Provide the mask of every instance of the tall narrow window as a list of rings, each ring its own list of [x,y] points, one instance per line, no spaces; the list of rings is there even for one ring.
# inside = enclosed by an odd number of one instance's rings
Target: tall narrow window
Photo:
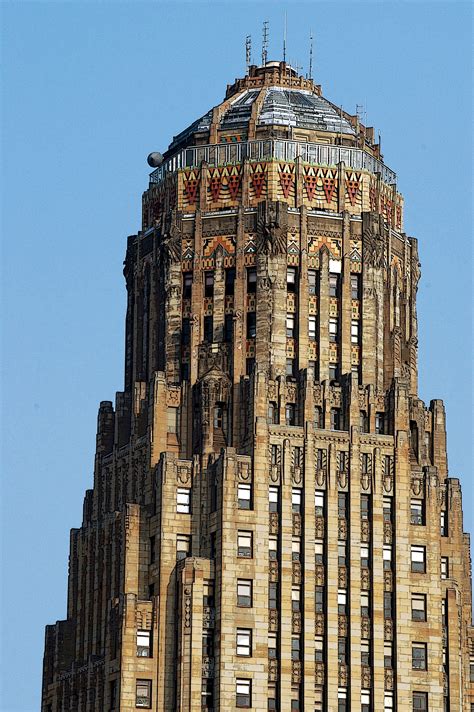
[[[387,668],[392,668],[393,666],[393,652],[392,643],[390,642],[384,642],[384,667]]]
[[[384,696],[384,712],[393,712],[394,706],[393,696],[393,692],[388,691],[385,691]]]
[[[236,655],[241,656],[250,657],[252,653],[252,631],[249,629],[237,628],[236,637]]]
[[[360,299],[360,276],[356,274],[351,274],[351,298],[356,300]]]
[[[254,268],[248,268],[247,271],[247,293],[255,293],[256,291],[256,284],[257,278],[256,269]]]
[[[419,499],[411,499],[410,507],[411,513],[411,524],[418,525],[424,525],[424,506],[423,500]]]
[[[253,537],[252,532],[244,531],[238,531],[237,540],[238,545],[237,549],[237,553],[238,557],[245,558],[252,558],[253,541]]]
[[[237,606],[247,608],[252,607],[252,580],[238,579],[237,582]]]
[[[338,492],[338,517],[346,519],[348,514],[347,499],[347,493],[343,492]]]
[[[292,540],[292,560],[295,561],[300,561],[301,553],[301,546],[300,539],[295,537]]]
[[[370,712],[371,708],[371,695],[370,690],[362,690],[361,693],[361,712]]]
[[[338,592],[338,614],[343,615],[347,613],[347,593],[346,589],[339,589]]]
[[[324,613],[324,586],[315,586],[315,613]]]
[[[294,377],[295,375],[295,359],[291,358],[287,358],[286,361],[286,376],[289,377]]]
[[[300,588],[298,587],[293,587],[292,590],[292,611],[296,612],[300,611]]]
[[[449,558],[447,557],[441,557],[441,579],[447,579],[449,576]]]
[[[176,545],[176,556],[177,560],[179,560],[190,556],[191,548],[191,536],[184,534],[177,534]]]
[[[152,700],[151,696],[152,682],[151,680],[136,680],[136,701],[135,706],[142,708],[151,708],[151,704]]]
[[[233,314],[226,314],[224,318],[224,341],[228,343],[232,341],[233,335]]]
[[[332,297],[338,297],[339,295],[339,276],[338,274],[330,273],[329,278],[329,295]]]
[[[424,692],[413,692],[412,700],[413,702],[413,712],[428,712],[428,693]]]
[[[238,483],[238,509],[250,510],[252,507],[252,489],[250,484],[242,483]]]
[[[317,635],[316,637],[315,635],[315,661],[318,662],[322,662],[324,659],[324,645],[323,636],[321,636]]]
[[[369,495],[362,494],[360,498],[360,515],[362,520],[369,520],[370,516],[370,502]]]
[[[315,494],[315,516],[323,517],[324,515],[324,491],[316,491]]]
[[[272,401],[270,401],[268,405],[268,423],[271,424],[277,424],[278,422],[278,410],[277,403]]]
[[[230,268],[225,270],[225,295],[233,295],[234,293],[235,278],[236,274],[235,268]]]
[[[294,662],[300,660],[301,656],[301,649],[300,638],[298,637],[293,636],[291,641],[292,643],[291,658]]]
[[[268,596],[269,594],[268,603],[268,607],[273,610],[278,608],[278,585],[274,582],[270,582],[268,592],[269,590]]]
[[[182,321],[182,326],[181,337],[182,345],[184,346],[189,345],[190,341],[190,332],[191,334],[190,325],[190,319],[186,318],[185,317]]]
[[[316,316],[312,315],[309,315],[308,320],[308,335],[310,340],[316,340]]]
[[[315,541],[315,564],[320,565],[324,564],[324,545],[323,540],[319,539]]]
[[[150,631],[142,630],[137,630],[137,657],[150,657],[150,652],[151,648],[150,643]]]
[[[279,512],[279,488],[275,486],[269,486],[269,512]]]
[[[256,338],[256,312],[248,312],[246,317],[247,321],[246,320],[247,326],[247,338]]]
[[[448,533],[447,528],[447,515],[446,511],[442,510],[440,514],[440,533],[442,537],[447,536]]]
[[[411,571],[418,573],[425,573],[426,560],[425,553],[425,546],[411,545]]]
[[[329,321],[329,340],[332,342],[337,342],[338,338],[338,334],[339,328],[338,319],[336,318],[330,318]]]
[[[177,488],[177,504],[176,509],[177,513],[190,514],[191,508],[191,490],[188,488]]]
[[[392,501],[390,497],[384,497],[383,500],[383,518],[384,522],[392,522]]]
[[[417,621],[426,622],[426,594],[413,593],[411,597],[412,620]]]
[[[251,708],[251,684],[252,684],[250,679],[241,679],[237,678],[236,681],[236,707],[241,708]]]
[[[391,545],[383,545],[383,568],[388,571],[391,570],[392,566],[392,549]]]
[[[301,512],[302,504],[302,493],[301,489],[297,488],[293,488],[292,491],[292,512],[297,513]]]
[[[340,408],[331,408],[331,429],[334,430],[340,430],[341,428],[341,412]]]
[[[287,268],[287,292],[293,293],[297,291],[297,268],[291,266]]]
[[[275,633],[269,633],[268,636],[268,655],[269,659],[276,659],[277,655],[277,634]]]
[[[312,269],[311,269],[309,270],[308,271],[308,286],[309,294],[312,295],[316,295],[317,293],[317,271]]]
[[[361,556],[361,567],[366,568],[370,567],[369,566],[369,546],[366,544],[361,544],[360,550]]]
[[[286,420],[286,425],[289,425],[294,426],[296,423],[295,409],[295,405],[291,403],[287,403],[286,406],[285,410]]]
[[[338,640],[338,662],[341,664],[347,664],[347,639],[341,636]]]
[[[347,712],[348,708],[347,703],[347,688],[343,687],[339,687],[338,690],[338,711],[336,712]]]
[[[384,594],[384,619],[393,619],[393,600],[392,593],[385,591]]]
[[[384,434],[385,432],[385,414],[381,412],[377,412],[375,416],[375,430],[376,434]]]
[[[366,591],[361,591],[361,616],[366,617],[368,617],[370,613],[370,604],[369,593]]]
[[[204,341],[210,343],[213,341],[213,317],[211,316],[205,316],[204,319]]]
[[[359,417],[359,422],[360,432],[363,433],[367,433],[369,429],[369,423],[367,413],[365,410],[360,410]]]
[[[213,297],[214,291],[214,276],[213,272],[204,272],[204,297]]]
[[[278,548],[277,537],[275,536],[270,536],[269,539],[269,559],[274,561],[278,559]]]
[[[193,276],[192,272],[184,272],[183,275],[183,299],[187,299],[191,298],[192,294],[192,286]]]
[[[354,345],[359,343],[359,321],[357,320],[352,320],[351,323],[351,341]]]
[[[361,664],[366,666],[370,666],[370,644],[368,640],[361,640]]]
[[[292,313],[288,313],[286,317],[286,336],[289,338],[293,338],[295,335],[295,315]]]
[[[337,382],[339,379],[339,368],[338,364],[334,363],[329,363],[329,377],[330,381]]]
[[[415,643],[415,641],[412,645],[412,668],[416,670],[427,670],[427,647],[426,643]]]

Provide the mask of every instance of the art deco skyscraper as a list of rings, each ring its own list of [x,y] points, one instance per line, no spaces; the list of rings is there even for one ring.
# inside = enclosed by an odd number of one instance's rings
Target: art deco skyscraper
[[[420,270],[416,240],[403,232],[403,204],[394,173],[385,165],[371,130],[321,96],[321,88],[282,62],[269,62],[228,86],[225,100],[173,139],[144,194],[142,231],[128,239],[124,273],[128,292],[124,391],[100,405],[93,490],[86,491],[82,527],[71,532],[67,619],[46,628],[42,712],[98,712],[146,708],[161,712],[205,710],[405,711],[468,712],[474,700],[470,665],[473,643],[469,539],[463,532],[460,481],[448,477],[444,407],[438,399],[426,406],[418,397],[416,296]]]

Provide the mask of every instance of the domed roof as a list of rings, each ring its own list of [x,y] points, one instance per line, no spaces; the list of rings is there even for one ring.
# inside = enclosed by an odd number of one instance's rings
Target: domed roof
[[[190,144],[192,136],[199,143],[205,142],[205,134],[210,132],[213,121],[217,131],[226,133],[235,129],[237,133],[245,134],[252,122],[255,131],[262,130],[270,126],[356,136],[356,131],[344,113],[321,95],[320,87],[308,79],[298,77],[295,71],[284,63],[270,62],[264,67],[251,67],[248,75],[228,87],[226,98],[223,103],[210,110],[173,138],[168,150],[172,152],[176,149]]]

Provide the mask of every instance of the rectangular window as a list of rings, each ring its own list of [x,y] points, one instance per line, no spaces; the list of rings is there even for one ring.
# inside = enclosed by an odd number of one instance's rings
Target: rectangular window
[[[308,377],[310,377],[314,379],[316,379],[316,361],[310,360],[309,360],[307,364],[307,373]]]
[[[294,426],[296,423],[296,416],[295,405],[292,403],[287,403],[285,409],[285,419],[286,425],[289,425]]]
[[[276,659],[277,655],[277,634],[275,633],[268,633],[268,658],[271,659]]]
[[[300,547],[301,549],[300,539],[298,538],[293,538],[292,541],[292,560],[295,561],[300,561],[301,554]]]
[[[428,712],[428,693],[424,692],[413,692],[412,700],[413,702],[413,712]]]
[[[193,272],[184,272],[183,275],[183,299],[187,299],[191,298],[192,294],[192,290]]]
[[[341,413],[340,408],[331,408],[330,414],[331,422],[331,430],[341,430]]]
[[[150,631],[142,630],[137,630],[137,657],[151,657],[150,652]]]
[[[360,299],[360,276],[356,274],[351,274],[351,298],[356,300]]]
[[[370,612],[369,592],[365,591],[361,591],[360,598],[361,596],[361,616],[368,617]]]
[[[339,295],[339,276],[338,274],[330,273],[329,276],[329,295],[332,297],[338,297]]]
[[[390,642],[384,642],[384,667],[387,668],[392,668],[393,666],[393,652],[392,643]]]
[[[154,535],[150,537],[149,558],[149,563],[151,564],[155,562],[156,554],[155,535]]]
[[[324,649],[323,636],[315,636],[315,661],[318,662],[322,662],[324,659]]]
[[[226,314],[224,317],[224,341],[227,343],[231,342],[233,337],[233,314]]]
[[[269,536],[269,559],[272,560],[277,560],[278,556],[278,548],[277,537],[275,536]]]
[[[324,612],[324,586],[315,586],[315,610],[318,614]]]
[[[385,414],[381,412],[377,412],[375,416],[375,430],[376,434],[384,434],[385,432]]]
[[[346,589],[338,589],[338,612],[341,616],[342,615],[347,613],[347,593]]]
[[[449,576],[449,558],[447,557],[441,557],[441,579],[447,579]]]
[[[252,650],[252,631],[249,629],[238,628],[236,635],[236,654],[239,656],[243,656],[250,657]]]
[[[387,692],[387,690],[384,694],[384,712],[393,712],[394,707],[393,706],[393,692]]]
[[[383,518],[384,522],[392,522],[392,501],[390,497],[384,497],[383,500]]]
[[[393,602],[392,593],[388,591],[384,592],[384,615],[385,619],[392,619],[393,617]]]
[[[256,338],[256,312],[248,312],[246,316],[246,330],[247,338]]]
[[[332,381],[338,382],[339,378],[339,369],[338,364],[334,363],[329,363],[329,379]]]
[[[238,547],[237,552],[238,557],[247,558],[252,558],[253,538],[252,532],[244,531],[238,531],[237,539],[238,543]]]
[[[371,706],[371,694],[369,690],[362,690],[361,693],[361,712],[370,712]]]
[[[204,319],[204,341],[210,343],[213,341],[213,317],[211,316],[205,316]]]
[[[252,581],[244,579],[237,579],[237,606],[242,607],[252,607]]]
[[[357,320],[352,320],[351,323],[351,343],[356,344],[360,343],[359,342],[359,321]]]
[[[236,272],[235,268],[229,268],[225,270],[225,295],[234,295],[234,288],[235,282]]]
[[[292,488],[292,511],[295,512],[301,512],[302,500],[302,494],[301,489],[296,488]]]
[[[279,488],[274,486],[269,486],[269,512],[279,512]]]
[[[287,292],[293,293],[297,291],[297,268],[291,266],[287,268]]]
[[[365,521],[369,520],[370,516],[370,502],[369,495],[361,495],[360,502],[360,514],[361,520],[365,520]]]
[[[411,597],[412,620],[417,621],[426,622],[426,603],[427,599],[425,594],[414,593]]]
[[[447,528],[447,515],[446,511],[442,510],[440,514],[440,533],[442,537],[447,536],[448,533]]]
[[[177,534],[176,547],[176,556],[177,560],[179,560],[190,556],[191,546],[191,538],[189,535],[181,534]]]
[[[292,610],[295,612],[300,611],[300,588],[298,587],[292,587]]]
[[[415,641],[412,645],[412,668],[415,670],[427,670],[427,647],[426,643],[415,643]]]
[[[151,680],[136,680],[136,707],[143,708],[151,708],[151,704],[152,700],[151,696],[152,682]]]
[[[392,566],[392,549],[391,545],[383,545],[383,566],[384,570],[391,570]]]
[[[318,565],[322,565],[324,562],[324,544],[322,540],[316,540],[315,543],[315,563]]]
[[[269,598],[268,605],[269,609],[274,610],[278,608],[278,585],[274,582],[269,582]]]
[[[290,358],[286,358],[286,376],[290,377],[294,377],[295,373],[295,359]]]
[[[179,413],[179,409],[175,407],[167,407],[166,413],[167,421],[167,432],[169,433],[178,434],[178,425],[179,419],[178,417]]]
[[[362,567],[367,568],[369,567],[369,546],[366,544],[361,544],[360,548],[361,564]]]
[[[291,644],[292,642],[291,655],[291,659],[294,661],[299,661],[301,657],[301,651],[300,638],[298,637],[292,637]]]
[[[361,640],[361,664],[366,666],[370,666],[370,645],[369,641],[365,640]]]
[[[278,415],[278,410],[277,403],[272,401],[270,401],[268,405],[268,409],[267,413],[268,417],[268,423],[271,424],[277,424],[279,419]]]
[[[179,513],[190,514],[191,508],[191,497],[190,499],[191,491],[189,488],[177,488],[177,502],[176,511]]]
[[[182,326],[181,337],[182,345],[186,346],[190,344],[190,336],[191,332],[190,325],[190,319],[185,317],[182,321]]]
[[[338,544],[338,565],[341,566],[346,566],[347,564],[347,550],[345,541],[339,541]]]
[[[424,525],[424,513],[423,500],[419,499],[411,499],[410,507],[411,517],[411,524],[416,525]]]
[[[252,507],[252,489],[250,484],[238,483],[237,491],[238,497],[238,508],[241,509],[250,510]]]
[[[203,580],[203,605],[206,607],[214,607],[214,582],[211,580]]]
[[[246,374],[247,376],[251,376],[253,372],[255,364],[255,358],[246,358]]]
[[[256,269],[254,268],[248,268],[247,271],[247,293],[255,293],[256,291],[256,286],[257,278]]]
[[[345,712],[348,710],[347,701],[347,688],[343,687],[339,687],[338,690],[338,712]]]
[[[316,330],[317,326],[316,321],[316,316],[312,315],[311,314],[308,318],[308,335],[310,340],[316,340]]]
[[[205,297],[213,297],[214,291],[214,276],[213,272],[204,272],[204,287],[205,285],[204,294]]]
[[[241,708],[251,708],[251,684],[252,684],[250,679],[236,679],[236,707]]]
[[[359,415],[359,424],[360,432],[363,433],[367,433],[369,429],[369,423],[367,413],[365,410],[360,410]]]
[[[324,516],[324,491],[316,491],[315,494],[315,516]]]
[[[308,286],[309,294],[312,295],[316,295],[317,293],[317,271],[312,269],[311,269],[309,270],[308,271]]]
[[[320,428],[322,429],[324,426],[323,412],[320,406],[315,406],[314,409],[314,427],[319,429]]]
[[[339,638],[338,639],[338,662],[341,664],[347,664],[347,642],[346,638],[341,637]]]
[[[329,338],[330,342],[337,342],[338,338],[338,332],[339,328],[338,323],[338,319],[336,318],[330,318],[329,321]]]
[[[341,518],[347,518],[347,508],[348,510],[347,503],[347,493],[343,492],[339,492],[338,495],[338,517]]]
[[[418,573],[425,573],[426,567],[426,552],[424,546],[412,545],[411,548],[411,571]]]

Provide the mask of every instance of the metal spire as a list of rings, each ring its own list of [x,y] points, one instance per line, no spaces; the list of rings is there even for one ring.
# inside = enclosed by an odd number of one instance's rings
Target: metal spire
[[[267,61],[268,47],[268,34],[269,22],[267,19],[263,24],[263,30],[262,53],[262,66],[265,66]]]
[[[310,38],[309,59],[309,79],[312,79],[313,65],[313,39],[312,30],[310,30]]]
[[[286,50],[287,30],[287,14],[285,10],[284,17],[284,24],[283,45],[283,61],[286,62]]]
[[[245,42],[246,62],[246,72],[248,75],[250,64],[251,66],[251,35],[247,35],[246,38]]]

